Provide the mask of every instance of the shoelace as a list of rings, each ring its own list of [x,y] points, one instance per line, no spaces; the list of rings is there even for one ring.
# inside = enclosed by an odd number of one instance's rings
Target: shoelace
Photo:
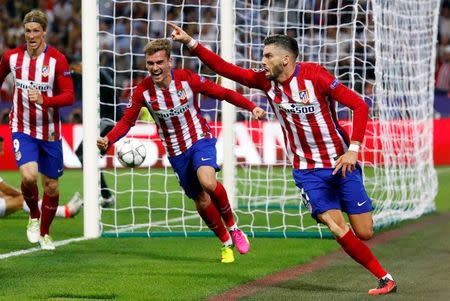
[[[379,282],[379,284],[377,288],[379,289],[385,287],[389,281],[389,279],[380,279]]]

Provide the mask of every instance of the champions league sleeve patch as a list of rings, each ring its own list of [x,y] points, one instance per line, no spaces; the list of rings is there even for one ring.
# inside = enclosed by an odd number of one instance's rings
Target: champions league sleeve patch
[[[207,80],[204,76],[200,76],[200,81],[201,83],[205,83]]]
[[[71,72],[69,71],[64,71],[63,74],[63,76],[68,77],[72,76],[71,75]]]
[[[332,83],[330,85],[330,89],[333,90],[341,83],[336,79],[334,79]]]

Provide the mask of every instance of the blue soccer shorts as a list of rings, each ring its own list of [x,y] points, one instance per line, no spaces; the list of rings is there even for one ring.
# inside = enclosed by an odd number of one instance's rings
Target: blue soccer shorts
[[[332,173],[334,169],[322,168],[304,170],[294,169],[293,175],[296,185],[301,191],[304,204],[309,209],[312,216],[317,219],[317,215],[332,209],[337,209],[349,214],[360,214],[372,211],[372,201],[366,193],[363,182],[361,169],[358,165],[355,170],[343,177],[341,171],[334,175]]]
[[[197,175],[198,168],[202,166],[209,166],[213,167],[217,171],[221,170],[217,163],[216,149],[215,147],[217,139],[213,138],[203,138],[194,143],[187,151],[182,154],[168,158],[171,165],[177,175],[180,184],[189,198],[194,199],[198,196],[203,189],[200,184]]]
[[[29,135],[22,133],[16,132],[12,134],[13,145],[16,162],[18,167],[30,162],[37,162],[39,172],[50,178],[56,179],[62,176],[64,168],[63,159],[62,141],[46,141],[34,138]]]

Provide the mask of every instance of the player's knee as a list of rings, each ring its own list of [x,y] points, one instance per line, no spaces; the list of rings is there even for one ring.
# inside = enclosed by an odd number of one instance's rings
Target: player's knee
[[[54,195],[58,194],[59,190],[59,186],[57,181],[48,181],[45,185],[44,190],[46,194],[50,196],[54,196]]]
[[[204,191],[208,193],[208,194],[213,193],[217,185],[217,180],[214,178],[211,178],[207,179],[203,179],[200,183]]]
[[[37,176],[34,175],[30,173],[31,174],[23,174],[22,177],[22,183],[27,187],[31,187],[37,184]]]
[[[357,229],[359,230],[354,229],[354,231],[357,237],[362,240],[370,240],[373,236],[373,229]]]

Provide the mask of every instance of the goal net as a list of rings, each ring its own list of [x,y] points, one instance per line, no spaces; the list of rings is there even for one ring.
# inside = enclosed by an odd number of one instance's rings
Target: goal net
[[[439,0],[417,1],[355,0],[249,1],[243,0],[175,1],[99,0],[99,68],[110,75],[110,83],[99,83],[114,90],[114,99],[100,99],[101,105],[113,107],[116,113],[125,108],[135,85],[147,75],[142,48],[150,39],[168,37],[167,21],[176,23],[202,43],[217,53],[230,50],[235,63],[246,68],[259,68],[263,48],[262,41],[267,35],[278,33],[290,35],[298,40],[301,61],[313,61],[322,64],[343,83],[360,94],[370,106],[370,120],[360,158],[364,173],[367,191],[374,201],[374,222],[379,226],[419,216],[433,210],[437,187],[432,155],[432,125],[433,80]],[[225,112],[220,101],[201,96],[199,105],[205,118],[209,120],[214,136],[218,137],[217,147],[219,164],[227,162],[226,180],[222,172],[217,175],[226,185],[240,227],[252,236],[311,237],[329,236],[328,232],[311,219],[292,178],[292,169],[284,150],[282,132],[262,93],[236,84],[235,89],[268,111],[268,118],[265,122],[252,121],[249,113],[236,108],[223,120]],[[102,235],[119,236],[210,235],[209,231],[197,214],[193,201],[186,197],[170,167],[154,123],[144,110],[137,125],[128,133],[128,137],[141,139],[147,148],[147,158],[139,169],[125,169],[120,166],[112,151],[101,159],[101,165],[110,189],[116,200],[113,206],[101,210]],[[174,42],[172,56],[175,68],[187,68],[213,81],[220,80],[182,45]],[[352,114],[347,108],[337,107],[340,122],[351,132]],[[224,43],[220,40],[226,29],[232,29],[232,38]],[[231,128],[235,137],[223,134],[226,128]],[[228,9],[229,20],[220,17]],[[233,151],[222,151],[231,145]]]

